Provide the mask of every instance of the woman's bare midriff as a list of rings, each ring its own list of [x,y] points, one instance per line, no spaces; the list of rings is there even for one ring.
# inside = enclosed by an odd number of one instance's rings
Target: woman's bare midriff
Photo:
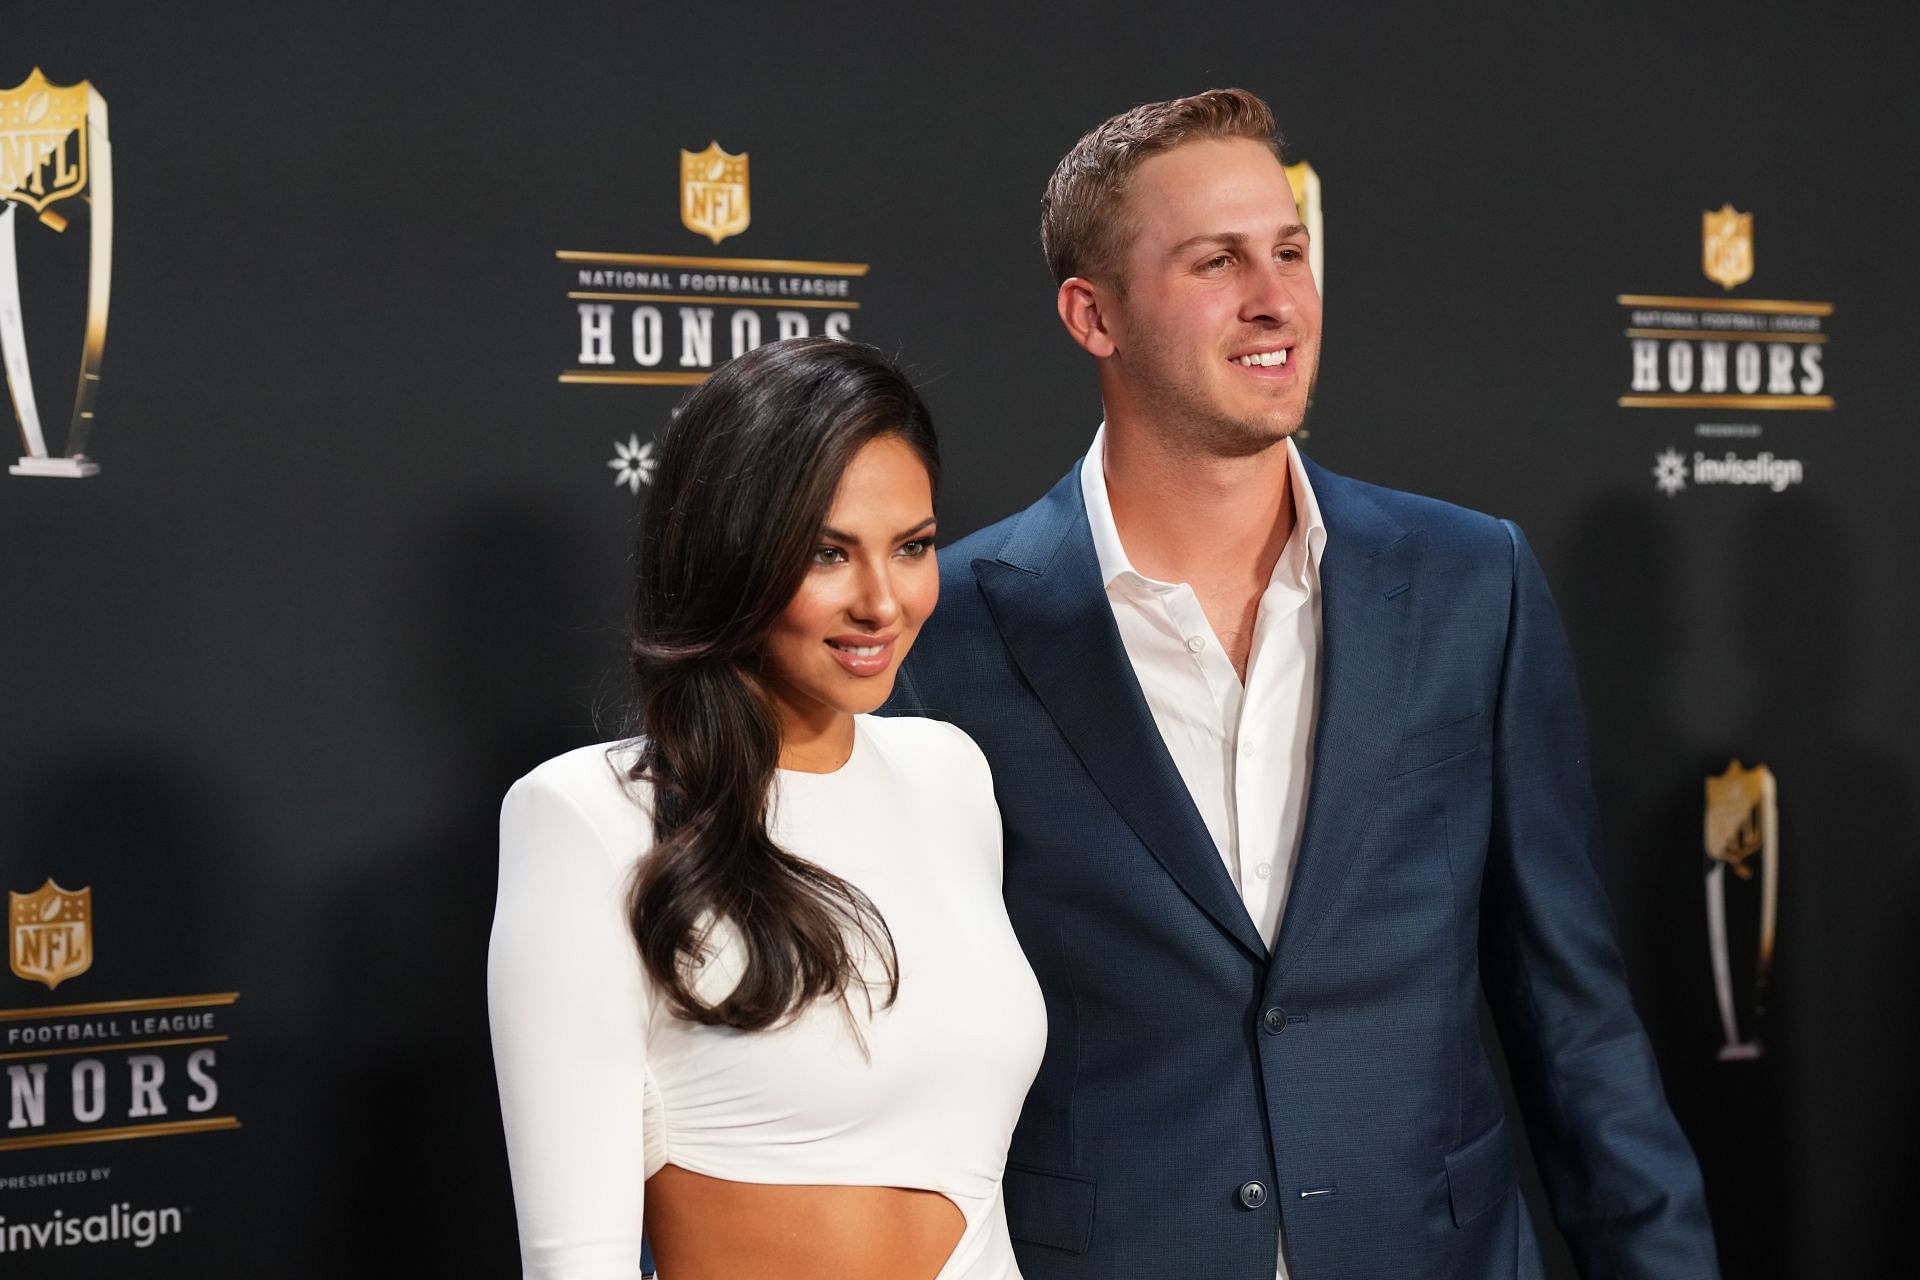
[[[965,1232],[965,1219],[955,1202],[937,1192],[894,1187],[761,1184],[714,1178],[667,1164],[646,1182],[646,1231],[662,1280],[934,1280]]]

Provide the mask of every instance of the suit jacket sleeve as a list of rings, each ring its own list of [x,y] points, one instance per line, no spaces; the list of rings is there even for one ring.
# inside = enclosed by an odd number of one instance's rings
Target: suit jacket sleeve
[[[1570,651],[1538,564],[1519,529],[1508,523],[1513,555],[1513,592],[1494,729],[1494,811],[1482,896],[1481,939],[1483,977],[1552,1206],[1585,1277],[1697,1280],[1719,1274],[1697,1164],[1666,1102],[1650,1044],[1631,1005],[1600,873],[1597,811],[1588,772],[1587,745]]]

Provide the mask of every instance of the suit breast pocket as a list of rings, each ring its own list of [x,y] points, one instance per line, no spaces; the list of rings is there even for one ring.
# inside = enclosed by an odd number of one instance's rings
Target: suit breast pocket
[[[1388,777],[1396,778],[1438,765],[1471,752],[1482,743],[1483,721],[1480,712],[1474,711],[1431,727],[1416,730],[1403,738]]]

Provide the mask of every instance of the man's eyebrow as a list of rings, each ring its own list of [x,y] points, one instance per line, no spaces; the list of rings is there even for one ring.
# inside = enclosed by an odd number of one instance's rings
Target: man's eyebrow
[[[826,539],[858,545],[860,540],[857,536],[828,526],[822,526],[821,536]],[[922,532],[936,523],[936,517],[930,516],[911,528],[894,535],[892,541],[904,541]]]
[[[1168,257],[1177,257],[1195,248],[1208,244],[1217,244],[1227,247],[1239,247],[1245,243],[1246,238],[1243,234],[1235,232],[1208,232],[1192,236],[1173,246],[1168,252]]]
[[[1167,257],[1178,257],[1202,245],[1217,244],[1224,247],[1239,248],[1247,242],[1248,236],[1238,232],[1211,232],[1194,235],[1173,246],[1168,252]],[[1308,228],[1302,224],[1287,224],[1278,229],[1276,240],[1299,238],[1304,239],[1309,235]]]

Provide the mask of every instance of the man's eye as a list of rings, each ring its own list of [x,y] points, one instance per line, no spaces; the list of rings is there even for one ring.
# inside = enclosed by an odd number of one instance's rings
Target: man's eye
[[[1304,253],[1296,246],[1283,246],[1277,252],[1276,256],[1283,262],[1296,263],[1304,259]]]
[[[1233,260],[1231,255],[1222,253],[1208,259],[1202,265],[1204,270],[1222,270],[1231,265]]]

